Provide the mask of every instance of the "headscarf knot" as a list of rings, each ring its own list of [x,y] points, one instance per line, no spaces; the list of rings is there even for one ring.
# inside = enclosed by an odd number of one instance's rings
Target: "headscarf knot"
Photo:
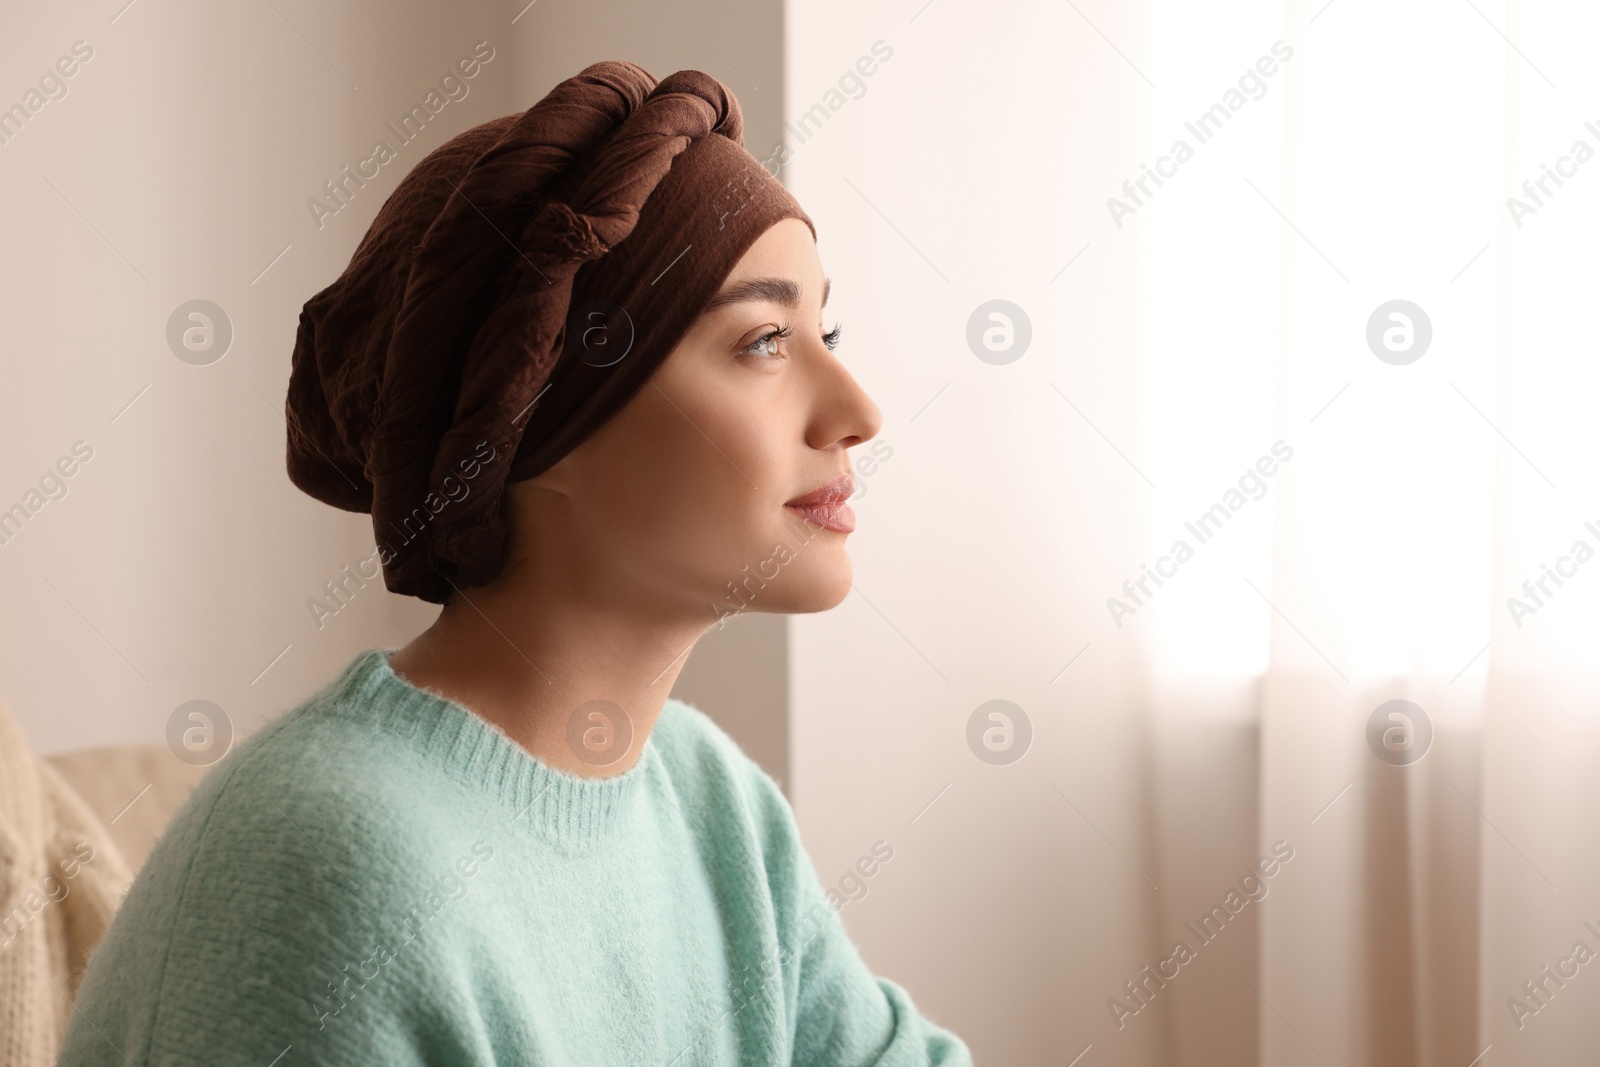
[[[597,259],[609,251],[609,247],[597,235],[589,218],[574,211],[567,203],[551,200],[531,220],[527,233],[529,245],[562,259],[585,261]]]

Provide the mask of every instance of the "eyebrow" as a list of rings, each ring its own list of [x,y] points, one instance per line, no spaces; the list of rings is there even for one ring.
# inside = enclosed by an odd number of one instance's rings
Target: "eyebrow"
[[[705,306],[705,312],[736,303],[759,301],[772,302],[792,310],[798,307],[800,300],[799,287],[787,278],[761,277],[734,284],[724,289],[712,297]],[[826,306],[831,289],[831,279],[824,278],[821,306]]]

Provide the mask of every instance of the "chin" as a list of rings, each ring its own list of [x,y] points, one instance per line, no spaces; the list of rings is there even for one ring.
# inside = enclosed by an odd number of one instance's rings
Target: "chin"
[[[841,536],[838,545],[803,561],[797,560],[783,599],[788,602],[782,610],[790,613],[814,613],[828,610],[842,603],[849,594],[853,578],[853,566]]]

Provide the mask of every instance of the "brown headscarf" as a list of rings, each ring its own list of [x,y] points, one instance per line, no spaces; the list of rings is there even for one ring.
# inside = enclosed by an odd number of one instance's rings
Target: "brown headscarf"
[[[421,160],[387,199],[341,277],[306,303],[300,317],[286,404],[289,477],[304,492],[339,508],[371,513],[387,589],[433,602],[496,577],[504,563],[509,526],[501,504],[504,485],[541,474],[611,417],[644,385],[755,239],[782,218],[811,219],[744,146],[738,101],[721,82],[699,71],[678,71],[660,82],[632,63],[607,60],[561,83],[531,109],[468,129]]]

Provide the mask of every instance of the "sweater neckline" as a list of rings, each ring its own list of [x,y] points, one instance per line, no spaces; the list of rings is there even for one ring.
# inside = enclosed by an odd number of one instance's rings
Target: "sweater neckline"
[[[395,673],[388,659],[398,648],[375,647],[360,653],[348,666],[333,695],[337,702],[354,708],[384,730],[409,739],[428,762],[442,768],[457,783],[507,806],[515,822],[527,825],[551,841],[575,849],[587,848],[615,836],[625,827],[657,755],[653,729],[633,767],[612,777],[583,777],[554,767],[513,740],[505,731],[457,701],[418,687]]]

